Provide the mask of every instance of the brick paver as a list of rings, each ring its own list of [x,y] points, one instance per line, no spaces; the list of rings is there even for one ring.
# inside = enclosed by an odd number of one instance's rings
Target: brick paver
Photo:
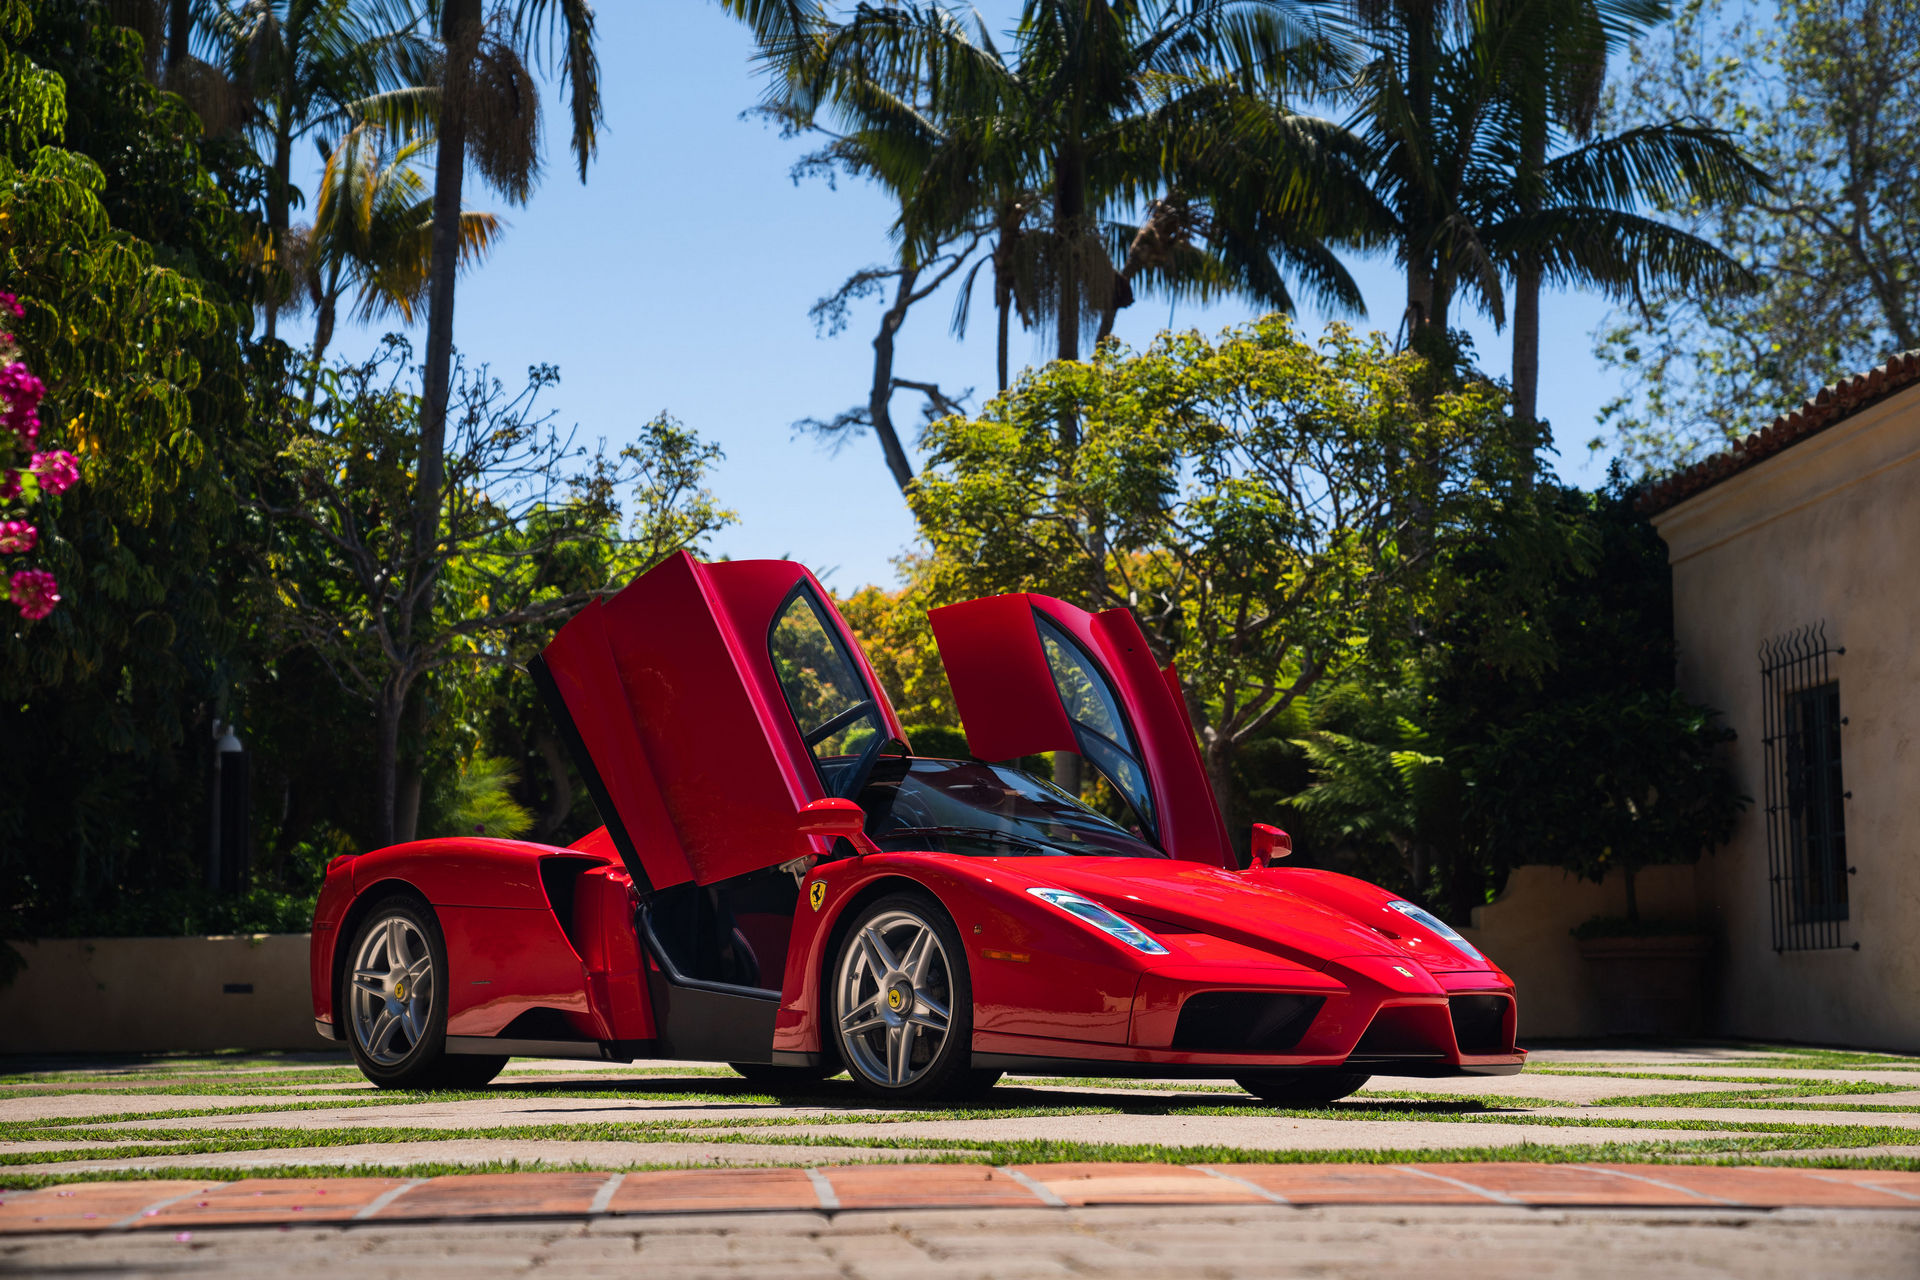
[[[384,1223],[511,1220],[928,1208],[1035,1209],[1122,1205],[1488,1205],[1599,1208],[1877,1209],[1920,1213],[1920,1172],[1668,1165],[1527,1164],[1509,1163],[1221,1165],[1189,1168],[1152,1164],[1041,1164],[1002,1169],[960,1164],[634,1172],[536,1172],[427,1178],[251,1179],[229,1183],[135,1181],[71,1184],[0,1195],[0,1234],[197,1229],[324,1222]]]
[[[1545,1209],[1489,1204],[1448,1207],[1260,1204],[702,1214],[642,1214],[566,1220],[312,1223],[261,1230],[126,1231],[0,1236],[0,1275],[273,1277],[280,1280],[474,1280],[484,1277],[644,1277],[648,1280],[1031,1280],[1097,1275],[1103,1280],[1308,1280],[1404,1280],[1410,1272],[1425,1280],[1610,1280],[1651,1275],[1667,1280],[1883,1280],[1920,1274],[1920,1213],[1847,1210]]]

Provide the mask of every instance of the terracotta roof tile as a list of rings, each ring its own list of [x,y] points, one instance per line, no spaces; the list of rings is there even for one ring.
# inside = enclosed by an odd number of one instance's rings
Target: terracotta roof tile
[[[1878,367],[1829,385],[1797,407],[1780,415],[1772,423],[1719,452],[1651,485],[1638,501],[1639,510],[1648,515],[1659,513],[1841,421],[1869,405],[1920,382],[1920,348],[1897,355]]]

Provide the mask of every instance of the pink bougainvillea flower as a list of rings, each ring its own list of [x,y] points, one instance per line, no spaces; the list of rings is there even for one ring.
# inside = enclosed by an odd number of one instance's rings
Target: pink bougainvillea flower
[[[20,520],[0,521],[0,553],[13,554],[23,554],[31,551],[37,543],[37,529],[30,523]]]
[[[24,308],[19,302],[16,295],[10,292],[0,291],[0,308],[8,311],[17,318],[24,316]]]
[[[10,582],[11,596],[23,617],[29,620],[43,619],[50,614],[61,599],[54,574],[43,570],[23,570],[13,573]]]
[[[23,361],[15,360],[0,369],[0,395],[4,395],[10,405],[16,408],[30,408],[37,405],[44,397],[45,388],[42,382]]]
[[[40,426],[37,408],[45,393],[44,383],[23,363],[17,360],[0,368],[0,401],[4,402],[4,424],[29,445],[37,438]]]
[[[64,492],[80,479],[80,472],[77,460],[73,454],[65,450],[56,450],[33,455],[31,467],[37,475],[41,484],[52,494],[57,495]]]

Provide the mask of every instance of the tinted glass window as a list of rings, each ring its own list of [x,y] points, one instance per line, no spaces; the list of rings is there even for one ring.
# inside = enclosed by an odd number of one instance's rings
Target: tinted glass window
[[[1018,769],[975,761],[894,758],[882,760],[857,800],[866,813],[868,834],[885,849],[941,851],[976,856],[1099,856],[1166,857],[1164,853],[1114,821],[1089,808],[1050,783]]]
[[[1035,620],[1055,687],[1074,726],[1082,754],[1107,778],[1149,828],[1153,823],[1152,801],[1143,768],[1116,699],[1103,674],[1072,639],[1046,619],[1036,613]]]
[[[811,593],[803,590],[792,598],[776,620],[769,642],[773,663],[790,708],[815,761],[858,753],[882,727],[877,706],[846,650],[827,623]]]
[[[1118,706],[1105,680],[1074,642],[1045,619],[1035,617],[1053,681],[1068,715],[1080,726],[1093,730],[1124,750],[1131,752],[1133,748]]]

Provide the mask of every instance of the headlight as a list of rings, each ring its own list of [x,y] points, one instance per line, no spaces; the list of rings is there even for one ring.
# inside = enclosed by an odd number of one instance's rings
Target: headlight
[[[1028,893],[1090,924],[1141,952],[1151,955],[1169,955],[1167,948],[1131,922],[1102,906],[1076,893],[1051,887],[1028,888]]]
[[[1474,960],[1485,963],[1485,957],[1455,930],[1437,917],[1418,905],[1404,900],[1395,900],[1386,905],[1410,918],[1444,939],[1464,954]]]

